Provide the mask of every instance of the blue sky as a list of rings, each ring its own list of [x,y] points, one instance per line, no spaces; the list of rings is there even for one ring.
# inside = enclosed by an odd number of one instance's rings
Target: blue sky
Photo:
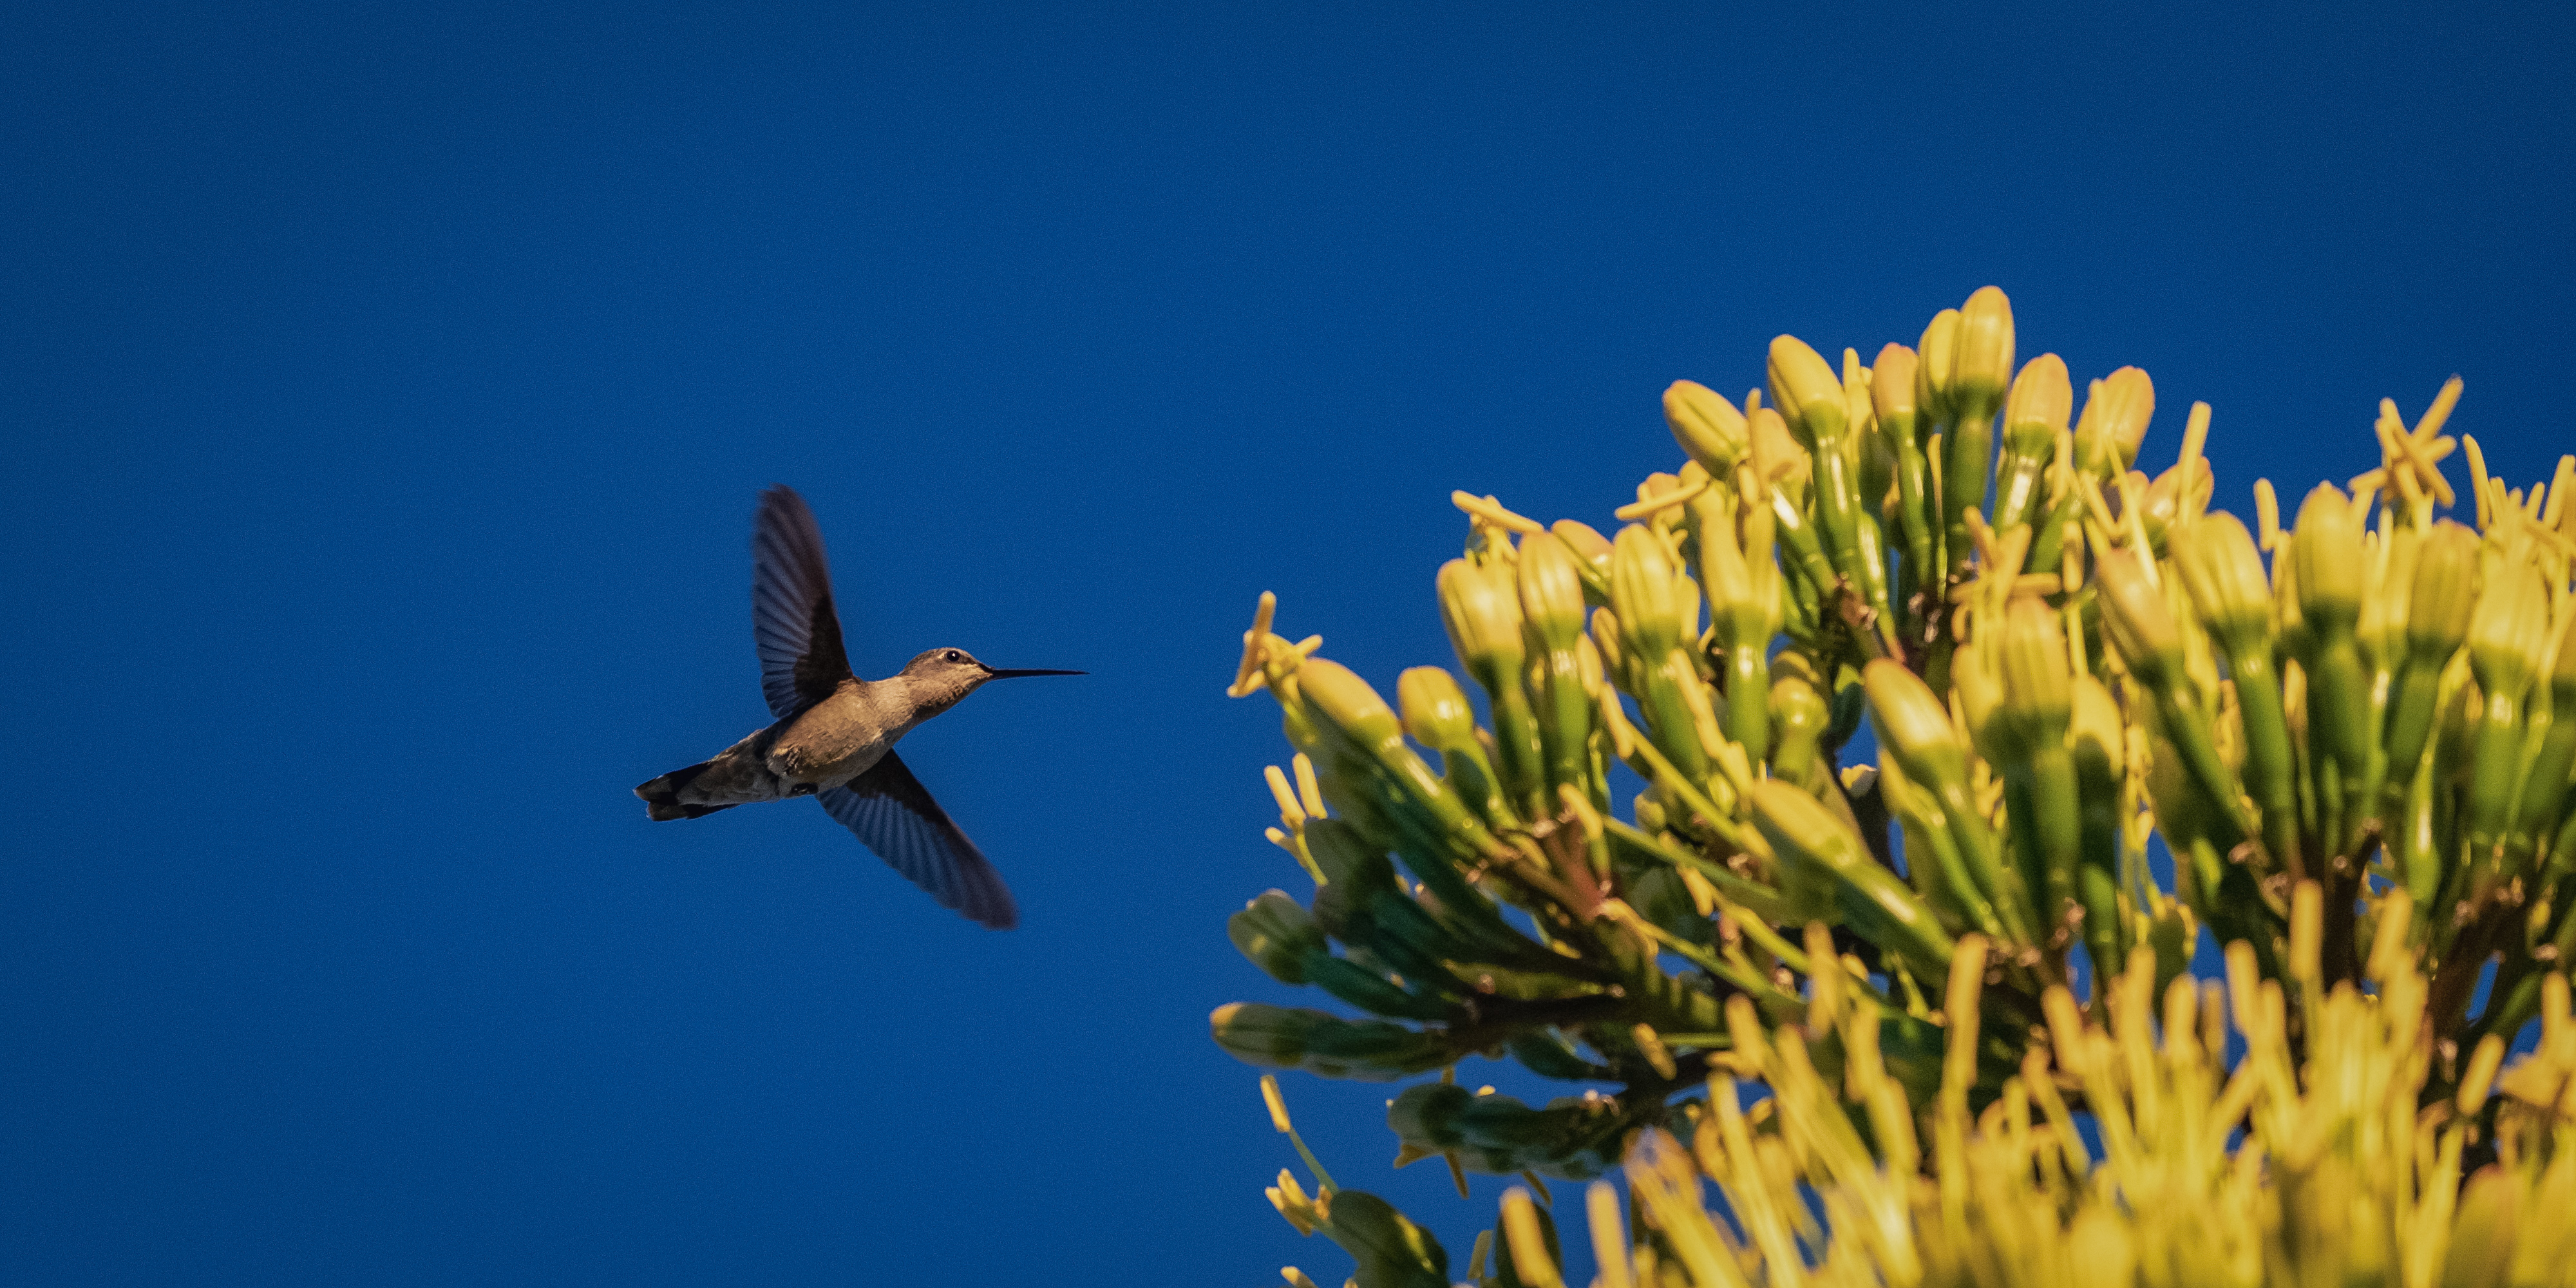
[[[1990,281],[2013,295],[2024,353],[2060,352],[2079,379],[2142,364],[2163,407],[2143,456],[2169,463],[2190,400],[2214,403],[2222,505],[2367,469],[2376,399],[2417,412],[2453,371],[2469,390],[2456,420],[2517,481],[2545,477],[2562,448],[2576,163],[2569,15],[2536,7],[2379,10],[1383,6],[442,6],[16,6],[0,19],[0,666],[0,722],[19,785],[0,877],[0,1277],[25,1284],[1264,1282],[1291,1260],[1336,1283],[1347,1263],[1279,1222],[1258,1191],[1291,1156],[1204,1020],[1224,1000],[1286,998],[1225,942],[1223,915],[1295,870],[1262,840],[1276,712],[1219,696],[1257,592],[1369,678],[1446,657],[1429,581],[1462,532],[1452,486],[1597,524],[1674,451],[1655,400],[1674,377],[1749,388],[1773,333],[1871,352]],[[1012,881],[1025,926],[989,934],[935,907],[801,802],[655,826],[627,789],[764,723],[747,623],[749,510],[770,482],[799,487],[822,519],[857,667],[881,675],[933,644],[1092,676],[992,688],[907,741],[903,753]],[[1340,1177],[1414,1207],[1463,1259],[1498,1187],[1461,1207],[1426,1168],[1388,1175],[1381,1088],[1293,1078],[1288,1098]]]

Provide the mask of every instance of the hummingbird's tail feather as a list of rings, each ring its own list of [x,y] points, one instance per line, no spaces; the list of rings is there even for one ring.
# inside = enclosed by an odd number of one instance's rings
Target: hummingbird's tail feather
[[[648,804],[648,818],[654,821],[666,821],[699,817],[733,807],[733,804],[705,804],[681,801],[678,797],[684,788],[708,769],[713,762],[703,762],[659,776],[635,788],[635,794]]]

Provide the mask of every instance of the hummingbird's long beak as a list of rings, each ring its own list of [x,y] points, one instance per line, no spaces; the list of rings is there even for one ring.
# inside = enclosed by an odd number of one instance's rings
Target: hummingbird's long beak
[[[987,668],[987,679],[1024,677],[1031,676],[1084,675],[1088,672],[1077,670],[1038,669],[999,669]]]

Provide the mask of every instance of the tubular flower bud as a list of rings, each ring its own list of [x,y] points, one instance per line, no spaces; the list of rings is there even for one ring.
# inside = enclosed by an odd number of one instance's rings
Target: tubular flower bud
[[[2100,552],[2095,561],[2095,583],[2099,590],[2102,628],[2131,671],[2153,686],[2184,674],[2185,658],[2181,637],[2168,609],[2164,593],[2148,576],[2140,555],[2123,547]]]
[[[1955,944],[1931,911],[1901,879],[1871,858],[1860,838],[1815,798],[1777,779],[1766,779],[1753,785],[1751,799],[1754,823],[1797,885],[1830,886],[1840,919],[1873,941],[1900,954],[1917,978],[1945,978]]]
[[[2026,746],[2018,739],[2019,726],[2000,717],[2006,696],[1988,646],[1972,641],[1958,649],[1953,658],[1952,689],[1958,700],[1973,746],[1989,763],[1999,766],[2020,761],[2026,753]]]
[[[2473,876],[2470,889],[2472,905],[2481,904],[2506,875],[2497,861],[2511,821],[2515,787],[2527,741],[2522,706],[2534,678],[2551,660],[2543,655],[2549,624],[2549,591],[2539,571],[2517,560],[2498,559],[2486,570],[2485,586],[2470,620],[2467,648],[2482,700],[2475,736],[2469,795],[2469,834]]]
[[[2174,563],[2199,614],[2212,632],[2236,642],[2268,633],[2273,613],[2270,583],[2253,538],[2240,520],[2221,510],[2173,535]]]
[[[1663,396],[1663,407],[1668,426],[1685,453],[1718,480],[1731,479],[1735,467],[1748,453],[1750,442],[1745,417],[1729,400],[1695,381],[1679,380],[1668,387]]]
[[[2044,498],[2044,470],[2053,458],[2059,434],[2065,433],[2073,399],[2070,381],[2063,361],[2054,354],[2044,354],[2028,363],[2013,383],[2005,412],[2003,447],[1998,473],[1993,525],[1999,533],[2038,519]]]
[[[1525,656],[1520,603],[1510,567],[1498,565],[1477,565],[1460,558],[1446,562],[1438,573],[1437,584],[1444,622],[1454,649],[1471,674],[1490,690],[1496,690],[1498,678],[1517,687],[1517,675]]]
[[[1606,575],[1611,554],[1611,543],[1592,527],[1573,519],[1562,519],[1551,525],[1550,531],[1568,546],[1581,559]]]
[[[1828,362],[1806,343],[1785,333],[1771,341],[1766,365],[1770,397],[1794,434],[1812,451],[1828,450],[1840,442],[1846,427],[1846,393]]]
[[[1810,776],[1818,767],[1817,747],[1830,721],[1830,709],[1806,674],[1784,673],[1788,668],[1776,668],[1769,694],[1769,716],[1774,739],[1770,757],[1772,775],[1785,781],[1812,788],[1824,785],[1821,776]]]
[[[1440,667],[1427,666],[1408,669],[1399,675],[1398,698],[1404,728],[1418,743],[1445,753],[1476,748],[1474,712],[1467,698],[1450,673]]]
[[[1283,1069],[1296,1068],[1305,1056],[1305,1041],[1319,1024],[1334,1021],[1328,1013],[1304,1008],[1283,1008],[1254,1003],[1235,1003],[1217,1008],[1210,1016],[1212,1035],[1219,1046],[1240,1061],[1260,1067]]]
[[[1292,986],[1308,982],[1304,963],[1309,954],[1327,954],[1329,950],[1323,933],[1306,909],[1284,892],[1273,888],[1248,903],[1243,911],[1231,915],[1227,924],[1229,937],[1244,956],[1271,977]]]
[[[1517,568],[1518,595],[1524,619],[1536,636],[1551,649],[1572,649],[1574,639],[1582,633],[1588,612],[1583,597],[1581,577],[1575,554],[1565,543],[1548,536],[1533,535],[1522,542]]]
[[[1862,677],[1873,725],[1883,749],[1900,761],[1909,780],[1935,791],[1953,783],[1963,787],[1967,780],[1967,757],[1941,701],[1922,680],[1897,661],[1882,659],[1869,662]]]
[[[2321,638],[2349,631],[2357,620],[2367,571],[2361,521],[2347,497],[2331,483],[2322,483],[2307,496],[2298,514],[2292,545],[2296,581],[2301,610],[2309,625]]]
[[[2548,632],[2548,593],[2539,575],[2527,566],[2503,564],[2491,571],[2469,622],[2468,636],[2471,664],[2492,713],[2510,705],[2516,712],[2535,675],[2547,661],[2540,654]],[[2480,764],[2482,774],[2507,768]]]
[[[1301,691],[1327,723],[1342,732],[1361,748],[1372,749],[1401,735],[1401,725],[1394,712],[1367,682],[1338,663],[1319,657],[1309,659],[1298,671]]]
[[[2011,386],[2005,413],[2008,436],[2019,427],[2029,426],[2045,432],[2047,439],[2053,443],[2055,434],[2067,429],[2072,410],[2071,380],[2063,360],[2051,352],[2041,355],[2026,364]]]
[[[1873,367],[1870,386],[1874,413],[1881,428],[1889,435],[1909,440],[1913,438],[1921,408],[1920,391],[1917,386],[1918,359],[1915,351],[1890,342],[1881,351]]]
[[[1791,435],[1782,416],[1771,407],[1756,409],[1748,421],[1752,444],[1751,455],[1764,480],[1776,486],[1787,486],[1794,494],[1801,495],[1814,469],[1809,454]]]
[[[1633,525],[1623,528],[1614,541],[1610,583],[1613,610],[1623,629],[1628,647],[1648,666],[1696,635],[1696,622],[1682,620],[1680,599],[1675,594],[1678,571],[1663,540],[1642,526]]]
[[[2420,542],[2410,596],[2406,633],[2410,672],[2418,667],[2436,673],[2464,641],[2473,606],[2478,602],[2481,587],[2480,540],[2475,532],[2456,522],[2444,520],[2433,525]]]
[[[2109,480],[2131,467],[2154,412],[2154,385],[2146,372],[2131,365],[2120,368],[2092,386],[2074,432],[2078,467],[2094,477]]]
[[[1974,292],[1959,314],[1957,346],[1952,359],[1950,398],[1963,415],[1989,414],[2001,402],[2014,371],[2014,323],[2008,298],[1998,287],[1988,286]]]
[[[2067,648],[2057,613],[2033,598],[2016,598],[2008,608],[1998,658],[2004,696],[2000,715],[2012,724],[2015,741],[2032,749],[2062,744],[2071,715],[2072,699]]]
[[[1920,411],[1938,421],[1947,420],[1951,414],[1952,376],[1962,314],[1956,309],[1945,309],[1935,315],[1920,338],[1917,371],[1917,404]]]

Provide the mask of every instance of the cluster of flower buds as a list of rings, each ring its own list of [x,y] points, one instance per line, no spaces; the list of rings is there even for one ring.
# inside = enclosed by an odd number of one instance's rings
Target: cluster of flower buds
[[[1631,1129],[1610,1179],[1587,1187],[1583,1215],[1602,1288],[1695,1288],[1807,1282],[1853,1286],[2094,1285],[2576,1285],[2576,1057],[2576,1028],[2563,975],[2541,988],[2539,1049],[2501,1072],[2502,1038],[2482,1039],[2455,1090],[2436,1094],[2426,1077],[2439,1061],[2425,1016],[2431,982],[2415,968],[2411,899],[2399,892],[2383,907],[2361,980],[2328,982],[2320,971],[2322,884],[2295,885],[2290,977],[2265,978],[2246,944],[2229,951],[2225,981],[2160,980],[2152,949],[2139,948],[2089,1017],[2063,985],[2043,991],[2044,1020],[2011,1076],[1979,1097],[1974,1057],[1952,1060],[1928,1095],[1904,1087],[1878,1043],[1879,1007],[1850,989],[1821,987],[1803,1020],[1767,1028],[1745,998],[1728,1003],[1734,1048],[1665,1124]],[[1545,1193],[1513,1187],[1467,1259],[1466,1280],[1482,1288],[1563,1288],[1566,1256]],[[1408,1221],[1408,1257],[1360,1257],[1359,1288],[1431,1288],[1448,1255]],[[1972,1044],[1988,944],[1969,936],[1942,991]],[[1406,1094],[1415,1118],[1444,1116],[1452,1136],[1483,1101],[1443,1081]],[[1271,1196],[1303,1231],[1314,1226],[1297,1182],[1285,1173]],[[1748,1106],[1751,1079],[1771,1092]]]
[[[1848,998],[1908,1123],[1948,1068],[1964,1115],[2064,1098],[2099,1115],[2144,1072],[2092,1083],[2063,1048],[2054,1091],[2032,1084],[2026,1056],[2071,1040],[2054,1001],[2086,990],[2093,1023],[2118,1025],[2113,975],[2156,993],[2183,977],[2205,928],[2250,982],[2298,992],[2275,1036],[2291,1061],[2361,1024],[2325,1002],[2365,977],[2418,979],[2429,1064],[2410,1075],[2425,1105],[2447,1101],[2478,1076],[2468,1054],[2512,1035],[2560,996],[2576,938],[2576,456],[2525,492],[2487,474],[2476,442],[2443,434],[2461,389],[2455,378],[2412,425],[2383,400],[2369,472],[2310,492],[2285,528],[2270,484],[2257,481],[2255,523],[2212,509],[2208,406],[2192,406],[2172,465],[2154,477],[2136,468],[2156,402],[2146,373],[2122,367],[2078,390],[2055,354],[2017,363],[2010,302],[1990,286],[1867,364],[1779,336],[1741,402],[1687,380],[1664,392],[1663,414],[1684,460],[1641,481],[1613,531],[1523,517],[1492,496],[1452,495],[1469,528],[1433,584],[1464,681],[1439,666],[1404,671],[1391,704],[1366,679],[1273,631],[1275,599],[1263,595],[1230,694],[1271,693],[1295,756],[1268,774],[1281,822],[1268,833],[1315,884],[1306,903],[1274,889],[1233,918],[1236,945],[1275,980],[1318,987],[1376,1021],[1240,1005],[1217,1012],[1219,1042],[1253,1064],[1392,1079],[1483,1054],[1596,1088],[1543,1109],[1427,1083],[1392,1102],[1405,1153],[1483,1172],[1587,1176],[1611,1169],[1623,1143],[1682,1128],[1671,1100],[1716,1070],[1774,1077],[1856,1078],[1864,1043],[1829,1025],[1783,1055],[1821,996]],[[1860,1167],[1869,1155],[1830,1141],[1792,1148],[1814,1166]],[[1628,1156],[1631,1183],[1673,1170],[1674,1146]],[[2470,487],[2455,496],[2441,463],[2464,445]],[[1876,765],[1850,754],[1863,727],[1875,734]],[[1782,1210],[1783,1236],[1805,1241],[1803,1211]],[[2388,993],[2338,1004],[2391,1015]],[[2492,1001],[2473,1006],[2479,975],[2494,968]],[[1853,1219],[1899,1224],[1904,1205]]]

